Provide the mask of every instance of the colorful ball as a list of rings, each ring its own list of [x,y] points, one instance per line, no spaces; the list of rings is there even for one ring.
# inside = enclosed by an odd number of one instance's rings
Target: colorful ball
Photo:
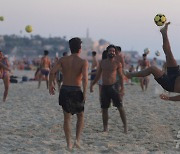
[[[158,14],[154,17],[154,21],[157,26],[163,26],[165,24],[166,20],[166,18],[164,14]]]
[[[33,29],[31,25],[27,25],[25,28],[26,32],[30,33],[34,30]]]

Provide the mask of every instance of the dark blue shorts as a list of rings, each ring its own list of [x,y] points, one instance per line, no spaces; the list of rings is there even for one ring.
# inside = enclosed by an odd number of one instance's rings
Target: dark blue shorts
[[[49,72],[49,70],[43,69],[41,69],[41,74],[47,76],[48,76]]]
[[[179,76],[180,76],[180,70],[179,66],[175,67],[168,67],[167,70],[167,74],[163,74],[163,76],[160,76],[162,77],[156,79],[155,77],[155,79],[164,89],[170,92],[174,92],[174,87],[176,78]]]
[[[95,79],[96,75],[97,74],[92,74],[90,80],[93,81]],[[98,71],[95,69],[96,70],[92,70],[91,73]]]

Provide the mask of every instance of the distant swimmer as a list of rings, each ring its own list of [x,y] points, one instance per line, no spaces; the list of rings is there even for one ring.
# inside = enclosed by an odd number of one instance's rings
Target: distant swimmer
[[[143,59],[138,61],[138,66],[137,64],[136,70],[138,71],[139,66],[141,71],[142,70],[143,70],[149,67],[150,67],[150,62],[151,61],[147,60],[147,54],[143,54],[142,57]],[[142,91],[147,90],[149,82],[149,77],[147,76],[145,77],[141,77],[140,80],[140,84]]]
[[[9,71],[10,71],[9,67],[10,67],[7,57],[4,56],[2,51],[0,51],[0,79],[2,79],[4,84],[4,89],[3,102],[5,102],[7,97],[10,83],[10,78]]]
[[[59,59],[58,63],[56,63],[50,72],[49,83],[49,93],[52,95],[56,94],[55,93],[55,88],[53,82],[55,75],[59,70],[62,72],[63,76],[63,80],[59,95],[59,105],[61,105],[64,113],[64,129],[67,145],[67,147],[70,151],[73,147],[73,146],[71,142],[71,118],[73,114],[77,114],[76,133],[76,139],[74,143],[74,146],[81,148],[80,143],[80,138],[84,125],[84,106],[86,98],[86,94],[88,82],[88,64],[87,60],[80,58],[81,48],[81,39],[76,37],[69,40],[69,44],[71,52],[71,55],[67,56],[65,56]],[[82,85],[83,90],[81,90],[81,83]]]
[[[40,68],[39,79],[38,88],[40,88],[42,77],[45,76],[45,77],[47,88],[48,90],[48,77],[51,65],[51,62],[49,57],[48,56],[49,52],[46,50],[44,50],[44,55],[41,59]]]
[[[165,54],[166,59],[167,73],[159,69],[158,67],[154,66],[150,66],[150,67],[138,72],[128,73],[130,72],[124,72],[124,73],[128,78],[135,77],[145,77],[151,74],[152,74],[157,82],[167,91],[171,92],[180,93],[180,68],[175,59],[171,50],[171,49],[167,33],[170,22],[169,22],[165,24],[165,25],[160,31],[162,35],[163,43],[163,49]],[[180,95],[174,96],[170,96],[162,94],[161,93],[160,98],[164,100],[176,101],[180,101]]]
[[[118,61],[115,59],[116,53],[115,55],[116,49],[117,48],[113,45],[109,45],[106,50],[107,50],[107,59],[103,59],[100,63],[97,72],[97,74],[94,80],[90,86],[90,92],[93,92],[93,87],[95,84],[100,78],[102,75],[102,80],[101,99],[102,116],[103,124],[103,131],[106,132],[108,131],[108,109],[110,106],[111,100],[112,100],[115,107],[117,107],[118,110],[123,123],[124,131],[126,134],[127,132],[127,126],[126,117],[122,101],[120,95],[123,96],[124,94],[124,82],[122,70],[122,64]],[[118,73],[119,75],[120,87],[122,88],[117,87],[116,76]]]

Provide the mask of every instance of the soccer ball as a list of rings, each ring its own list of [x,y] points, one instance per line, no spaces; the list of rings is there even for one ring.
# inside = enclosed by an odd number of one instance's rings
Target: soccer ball
[[[157,50],[155,53],[156,56],[160,56],[160,52]]]
[[[144,51],[145,54],[149,54],[150,52],[149,48],[145,48]]]
[[[31,33],[33,30],[31,25],[27,25],[25,28],[26,32]]]
[[[166,21],[166,18],[164,14],[158,14],[154,17],[154,21],[157,26],[163,26]]]

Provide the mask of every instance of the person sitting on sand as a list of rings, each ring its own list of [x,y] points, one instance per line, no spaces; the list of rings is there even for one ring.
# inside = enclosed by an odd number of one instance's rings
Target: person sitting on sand
[[[0,51],[0,64],[1,62],[0,67],[0,79],[2,79],[4,84],[4,89],[3,102],[5,102],[7,97],[10,83],[10,76],[8,71],[10,71],[9,67],[10,67],[9,63],[7,58],[5,57],[4,56],[2,51]]]
[[[102,80],[101,99],[101,103],[102,113],[104,132],[107,132],[108,130],[108,108],[110,107],[111,99],[112,99],[114,106],[117,107],[118,110],[124,126],[124,132],[127,133],[127,126],[126,117],[123,105],[121,99],[124,94],[124,82],[122,70],[122,64],[118,61],[115,59],[115,55],[116,47],[113,45],[109,45],[106,50],[107,50],[107,56],[108,58],[101,61],[99,65],[95,79],[93,81],[90,86],[90,92],[93,92],[93,87],[100,78],[102,74]],[[119,74],[120,84],[121,89],[117,86],[116,77],[117,73]]]
[[[76,135],[76,140],[74,145],[79,148],[80,148],[80,135],[81,135],[84,124],[84,107],[86,96],[86,92],[88,81],[88,64],[87,60],[80,58],[81,48],[81,43],[82,43],[80,38],[73,38],[69,40],[69,44],[71,52],[71,55],[60,58],[59,60],[54,66],[50,72],[49,83],[49,93],[54,96],[55,88],[53,82],[55,75],[59,70],[62,72],[63,76],[63,80],[59,95],[59,105],[61,105],[63,109],[64,115],[64,129],[67,145],[67,147],[70,151],[73,147],[73,146],[71,142],[71,115],[76,114],[77,114]],[[83,87],[83,93],[81,90],[81,82]]]
[[[149,75],[152,74],[157,82],[167,91],[171,92],[180,93],[180,68],[175,59],[171,50],[171,49],[167,33],[170,22],[169,22],[165,24],[165,25],[160,31],[162,35],[163,43],[163,48],[166,58],[167,73],[166,73],[155,66],[151,66],[148,68],[138,72],[128,73],[130,72],[124,72],[124,73],[128,78],[135,77],[144,77]],[[180,101],[180,95],[170,97],[167,95],[162,94],[161,93],[160,98],[164,100],[176,101]]]

